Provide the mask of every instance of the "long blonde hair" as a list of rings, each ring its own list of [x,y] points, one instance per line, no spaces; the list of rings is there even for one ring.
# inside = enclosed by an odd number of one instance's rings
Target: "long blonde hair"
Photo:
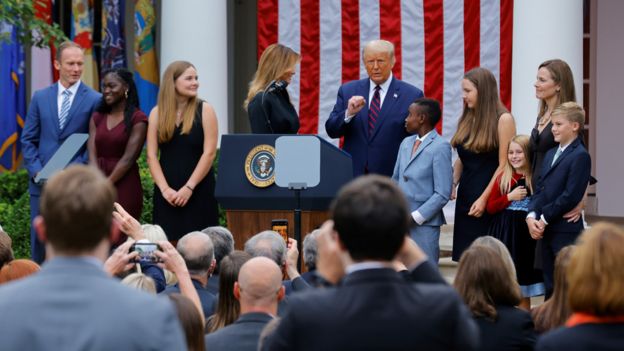
[[[511,143],[517,143],[521,148],[525,157],[525,163],[521,170],[526,181],[526,185],[532,194],[533,191],[532,186],[531,155],[530,148],[530,138],[526,135],[516,135],[509,141],[508,151],[511,146]],[[501,194],[506,194],[510,192],[511,188],[511,180],[513,179],[513,175],[515,171],[507,159],[501,176],[500,183],[500,188]]]
[[[477,101],[474,108],[469,108],[464,102],[464,109],[458,125],[457,131],[451,140],[453,147],[460,145],[469,150],[475,152],[485,152],[494,150],[499,146],[498,133],[498,117],[502,114],[508,112],[499,99],[497,83],[493,74],[485,68],[477,67],[467,72],[463,77],[471,82],[477,88]]]
[[[173,136],[176,124],[176,111],[177,107],[175,81],[190,67],[196,67],[188,61],[173,61],[166,69],[163,76],[158,95],[158,101],[157,105],[158,111],[158,142],[168,142]],[[181,134],[189,134],[192,127],[196,111],[198,98],[196,97],[190,97],[182,113],[182,129]]]
[[[259,61],[258,68],[254,75],[253,79],[250,83],[247,97],[243,104],[246,111],[249,103],[257,93],[264,90],[271,81],[276,80],[283,76],[286,71],[297,63],[300,59],[300,55],[290,48],[280,44],[275,43],[268,46],[262,54]]]

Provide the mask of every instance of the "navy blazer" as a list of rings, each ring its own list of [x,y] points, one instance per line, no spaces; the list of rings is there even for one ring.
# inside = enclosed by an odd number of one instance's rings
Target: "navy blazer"
[[[226,351],[230,350],[245,351],[256,351],[258,347],[259,338],[263,328],[274,318],[270,315],[265,313],[252,312],[243,314],[233,323],[205,336],[205,344],[206,350],[215,351],[223,350]]]
[[[90,118],[101,98],[101,94],[93,90],[83,82],[81,82],[72,103],[65,126],[61,131],[58,116],[58,82],[48,87],[35,92],[29,107],[21,137],[24,165],[30,175],[29,190],[31,195],[39,195],[42,188],[31,180],[41,170],[67,138],[74,133],[88,133]],[[88,159],[86,148],[81,152],[71,162],[87,163]]]
[[[335,105],[325,125],[328,135],[333,138],[345,137],[343,149],[352,156],[354,177],[364,174],[365,166],[370,173],[376,173],[391,177],[400,143],[408,135],[404,126],[410,104],[424,95],[421,90],[407,83],[401,81],[393,77],[382,104],[380,115],[374,133],[369,138],[368,131],[368,102],[370,87],[370,78],[350,82],[343,85],[339,88]],[[357,95],[365,97],[367,102],[363,109],[357,113],[348,124],[344,121],[349,99]]]
[[[473,350],[478,348],[478,331],[475,323],[458,295],[451,287],[441,284],[419,284],[409,283],[393,270],[384,268],[361,270],[348,274],[340,285],[334,288],[315,289],[292,295],[288,310],[274,333],[270,335],[263,345],[263,350],[414,350]]]
[[[520,350],[533,350],[536,340],[536,335],[533,322],[530,314],[524,310],[511,306],[506,306],[501,305],[496,306],[497,316],[496,321],[481,317],[476,319],[480,331],[481,341],[480,350],[485,351]]]
[[[192,282],[199,296],[205,318],[207,318],[214,314],[217,301],[217,297],[209,291],[207,287],[202,286],[202,284],[198,281],[192,278]],[[177,284],[167,287],[162,293],[168,295],[174,293],[180,293],[179,284],[175,283]]]
[[[570,351],[603,350],[607,351],[624,350],[624,323],[608,323],[606,324],[583,324],[572,327],[561,327],[542,335],[538,340],[535,351],[548,351],[563,350]]]
[[[591,165],[591,158],[582,143],[580,138],[576,138],[563,152],[553,165],[552,161],[559,146],[548,151],[544,159],[537,183],[537,189],[533,189],[535,193],[528,207],[529,212],[535,212],[538,219],[542,214],[548,224],[549,231],[562,232],[581,232],[583,228],[583,221],[569,222],[563,218],[564,214],[573,209],[582,199],[590,179]]]

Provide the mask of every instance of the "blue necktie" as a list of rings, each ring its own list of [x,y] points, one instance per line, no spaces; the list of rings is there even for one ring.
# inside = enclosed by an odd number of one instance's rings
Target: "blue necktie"
[[[70,101],[70,97],[73,93],[67,89],[62,93],[63,97],[61,108],[59,116],[59,126],[61,130],[63,129],[67,121],[69,111],[71,106]]]

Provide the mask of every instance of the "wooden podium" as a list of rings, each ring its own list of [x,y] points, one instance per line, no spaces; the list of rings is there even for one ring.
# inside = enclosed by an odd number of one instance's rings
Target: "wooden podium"
[[[236,249],[242,249],[246,240],[258,232],[271,229],[271,219],[289,219],[289,236],[294,238],[294,210],[296,206],[294,192],[288,189],[279,187],[273,183],[275,160],[274,141],[282,135],[268,134],[237,134],[222,136],[215,194],[222,208],[226,210],[228,228],[234,235]],[[320,183],[315,187],[301,191],[301,229],[302,239],[308,233],[317,228],[329,217],[329,206],[339,189],[353,178],[352,163],[350,155],[320,138],[321,150]]]

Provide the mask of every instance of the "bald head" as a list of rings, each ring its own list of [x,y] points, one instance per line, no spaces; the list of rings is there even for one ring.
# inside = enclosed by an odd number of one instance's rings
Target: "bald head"
[[[207,234],[197,231],[185,235],[177,242],[177,250],[183,258],[191,275],[204,275],[208,273],[212,265],[214,257],[214,250],[212,242],[210,238]]]
[[[277,303],[283,294],[282,279],[282,272],[276,263],[271,259],[264,257],[255,257],[246,262],[241,268],[239,273],[238,280],[239,298],[241,305],[241,313],[244,309],[251,308],[273,307],[277,308]],[[272,311],[268,313],[276,313]]]

